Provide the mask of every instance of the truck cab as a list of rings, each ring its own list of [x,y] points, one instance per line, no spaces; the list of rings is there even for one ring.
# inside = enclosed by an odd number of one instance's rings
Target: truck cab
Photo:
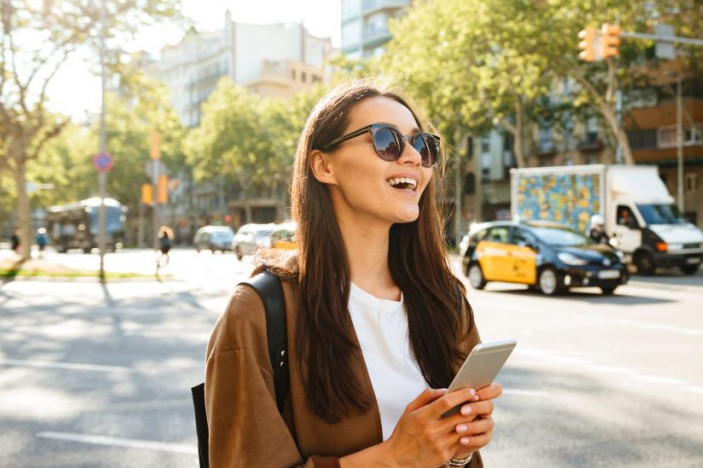
[[[606,228],[618,248],[624,252],[635,266],[640,274],[652,275],[657,267],[678,267],[686,274],[694,274],[699,270],[703,255],[703,235],[699,229],[688,222],[670,200],[663,199],[656,202],[642,202],[614,200],[610,215],[610,222],[606,221],[606,226],[610,225],[610,229]]]

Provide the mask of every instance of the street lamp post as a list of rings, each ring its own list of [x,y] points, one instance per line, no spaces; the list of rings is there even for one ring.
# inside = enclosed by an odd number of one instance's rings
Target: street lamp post
[[[682,109],[682,80],[680,76],[677,79],[676,103],[677,123],[676,129],[677,149],[677,180],[678,184],[677,193],[679,211],[683,214],[684,212],[683,178],[683,148]]]
[[[106,32],[105,24],[106,20],[105,15],[105,1],[101,1],[100,20],[101,25],[100,42],[101,89],[101,107],[100,124],[99,147],[100,154],[106,154],[105,108],[106,75],[105,64],[105,38]],[[100,261],[99,272],[99,278],[105,279],[104,265],[106,226],[105,208],[104,203],[106,188],[106,171],[98,171],[98,186],[100,201],[98,213],[98,244]]]

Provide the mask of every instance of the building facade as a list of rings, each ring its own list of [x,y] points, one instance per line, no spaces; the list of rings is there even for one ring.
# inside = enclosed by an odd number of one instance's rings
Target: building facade
[[[325,80],[325,64],[332,51],[331,39],[312,36],[303,25],[298,23],[246,24],[233,21],[231,13],[226,11],[223,30],[199,33],[188,33],[178,44],[164,47],[161,52],[161,59],[147,66],[147,72],[163,81],[170,90],[173,105],[183,124],[190,127],[198,126],[201,118],[201,106],[214,90],[220,78],[229,77],[232,82],[265,96],[286,97]]]
[[[388,28],[389,19],[403,15],[408,7],[412,4],[412,0],[341,0],[341,50],[344,55],[350,58],[364,58],[381,55],[385,51],[384,44],[392,38]]]
[[[202,117],[202,105],[216,88],[218,81],[224,77],[256,94],[276,98],[285,98],[326,80],[326,63],[333,51],[331,39],[312,36],[301,23],[247,24],[234,21],[227,10],[222,30],[217,31],[186,34],[178,44],[164,47],[159,60],[154,60],[143,66],[147,73],[163,81],[170,90],[172,105],[186,127],[198,127]],[[190,174],[185,172],[174,176],[180,182],[169,190],[170,201],[161,214],[162,220],[173,226],[177,240],[189,243],[198,227],[209,224],[227,224],[236,229],[245,223],[281,221],[287,217],[280,196],[261,197],[255,200],[248,199],[237,187],[236,181],[226,180],[222,177],[203,183],[196,183]]]

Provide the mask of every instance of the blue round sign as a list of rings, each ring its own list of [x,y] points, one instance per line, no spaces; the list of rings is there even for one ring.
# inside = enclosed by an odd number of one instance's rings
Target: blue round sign
[[[93,158],[93,165],[97,171],[102,172],[107,172],[111,170],[114,164],[114,161],[111,155],[105,152],[96,154]]]

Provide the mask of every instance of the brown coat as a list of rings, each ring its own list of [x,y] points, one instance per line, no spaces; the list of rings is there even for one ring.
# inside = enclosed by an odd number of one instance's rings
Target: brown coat
[[[382,442],[382,431],[378,406],[374,405],[367,413],[333,424],[326,422],[315,415],[308,409],[300,368],[301,364],[294,347],[297,307],[296,284],[283,282],[287,324],[290,379],[290,395],[283,417],[279,412],[276,405],[272,371],[267,346],[265,316],[263,305],[256,292],[244,285],[237,288],[226,311],[217,321],[208,346],[205,385],[206,410],[209,426],[209,454],[211,468],[236,467],[293,467],[322,468],[339,466],[338,458]],[[369,376],[362,358],[357,360],[358,373],[368,388],[372,388]],[[480,341],[474,326],[465,347],[467,351]],[[476,454],[471,463],[471,468],[482,467],[480,455]]]

